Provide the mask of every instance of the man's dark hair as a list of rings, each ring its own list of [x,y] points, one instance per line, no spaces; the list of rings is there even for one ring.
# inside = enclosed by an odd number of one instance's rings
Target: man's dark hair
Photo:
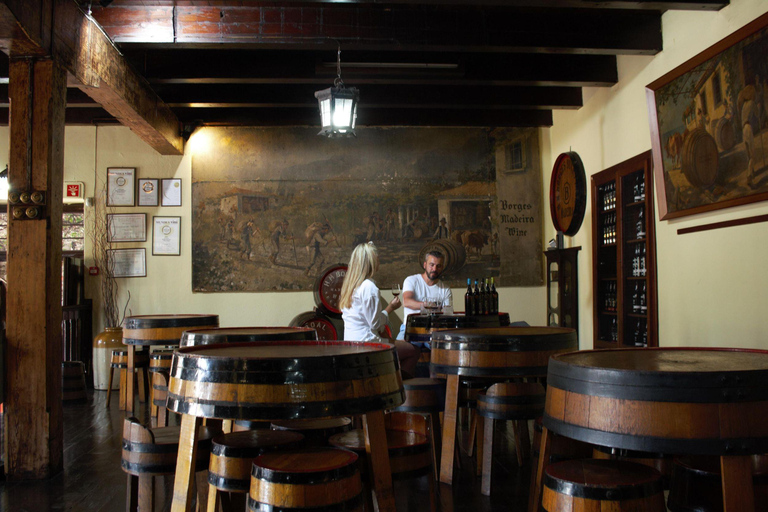
[[[445,258],[442,252],[436,250],[432,250],[432,251],[427,252],[424,257],[424,261],[422,262],[426,262],[428,256],[432,256],[439,259],[444,260]]]

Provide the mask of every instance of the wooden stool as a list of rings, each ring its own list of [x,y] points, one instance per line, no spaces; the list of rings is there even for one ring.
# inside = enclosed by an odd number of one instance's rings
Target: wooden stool
[[[128,475],[126,498],[126,511],[138,510],[150,512],[154,510],[154,476],[171,475],[175,473],[179,442],[180,427],[145,428],[135,418],[131,417],[124,420],[122,447],[122,458],[121,467]],[[210,455],[212,431],[205,427],[201,427],[199,437],[195,467],[198,472],[207,469]],[[204,485],[199,490],[208,489]]]
[[[83,362],[77,361],[64,361],[62,364],[62,401],[65,403],[87,403],[88,399],[87,396]]]
[[[435,473],[435,479],[439,479],[439,457],[441,450],[441,430],[439,414],[445,407],[445,380],[426,378],[416,378],[403,381],[403,385],[405,393],[405,402],[393,411],[419,414],[424,416],[428,424],[428,435],[430,442],[433,469]]]
[[[458,409],[460,414],[465,410],[469,429],[467,445],[462,447],[461,439],[459,435],[459,448],[470,457],[474,454],[475,446],[477,444],[478,451],[482,451],[482,434],[478,435],[478,426],[481,433],[483,429],[482,424],[482,419],[474,412],[477,408],[477,397],[495,382],[484,379],[467,379],[460,382],[458,401]],[[460,459],[456,457],[457,462]]]
[[[216,512],[221,504],[224,510],[245,510],[246,495],[249,491],[252,465],[255,458],[263,454],[280,449],[297,449],[303,441],[304,436],[297,432],[264,429],[224,434],[220,434],[213,438],[211,452],[208,477],[209,488],[207,512]],[[222,495],[220,490],[228,494]]]
[[[435,488],[433,474],[431,469],[432,459],[429,452],[429,445],[426,435],[415,431],[386,429],[388,452],[393,481],[424,476],[428,474],[431,510],[436,510]],[[360,466],[364,482],[368,482],[369,476],[364,433],[362,429],[357,429],[334,435],[329,439],[329,443],[334,446],[355,452],[360,458]],[[373,512],[372,497],[370,493],[371,484],[368,483],[365,498],[367,511]],[[416,416],[409,413],[394,413],[398,414],[407,414],[411,416]],[[426,423],[422,423],[426,428]]]
[[[353,512],[363,512],[362,486],[357,463],[358,456],[350,451],[327,447],[296,451],[267,453],[256,458],[252,467],[248,505],[249,511],[258,512],[268,510],[295,510],[304,509]]]
[[[108,381],[106,406],[109,407],[111,397],[114,372],[119,370],[120,374],[119,399],[119,410],[126,410],[127,399],[128,353],[127,349],[112,350],[111,363],[111,368]],[[141,402],[145,401],[146,392],[149,386],[148,375],[147,371],[149,364],[148,352],[143,351],[139,352],[135,352],[135,364],[137,370],[141,369],[143,374],[143,380],[137,376],[139,394],[139,398]],[[129,398],[133,400],[134,396]]]
[[[477,406],[477,414],[484,418],[483,451],[478,453],[478,458],[482,457],[482,473],[481,492],[485,495],[490,495],[491,489],[492,457],[495,420],[512,420],[515,436],[515,445],[519,467],[523,467],[523,460],[530,457],[530,443],[527,420],[543,415],[546,391],[540,383],[501,383],[490,386],[486,392],[479,394]]]
[[[545,471],[543,481],[542,509],[548,512],[555,512],[575,510],[586,512],[665,512],[664,496],[660,472],[647,466],[625,461],[585,459],[560,462],[549,465]]]
[[[314,447],[327,446],[329,438],[336,434],[351,430],[352,420],[347,417],[339,417],[338,418],[295,420],[284,420],[271,422],[271,429],[278,430],[288,430],[298,432],[304,435],[305,439],[305,445],[308,447]]]
[[[720,463],[720,458],[716,456],[675,457],[672,468],[667,506],[671,512],[723,512],[722,481]],[[755,510],[763,511],[768,510],[768,455],[756,455],[752,457],[753,463],[753,478]]]
[[[669,489],[674,457],[669,455],[629,450],[613,448],[601,446],[593,446],[592,458],[599,459],[606,459],[623,460],[642,464],[657,469],[663,476],[662,482],[665,490]]]
[[[236,420],[233,424],[232,432],[240,432],[263,429],[270,429],[271,423],[267,421]]]
[[[168,391],[168,384],[173,354],[173,350],[156,350],[151,352],[149,358],[149,371],[152,375],[151,400],[151,417],[157,418],[157,427],[166,426],[168,421],[168,414],[166,406],[166,402]]]

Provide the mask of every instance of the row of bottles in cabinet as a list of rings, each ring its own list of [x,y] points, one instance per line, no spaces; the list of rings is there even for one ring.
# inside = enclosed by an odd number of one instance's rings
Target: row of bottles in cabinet
[[[616,187],[615,183],[611,183],[606,184],[603,190],[602,200],[602,210],[607,211],[614,210],[616,206]]]
[[[639,243],[634,245],[634,252],[632,260],[632,277],[642,277],[646,276],[647,272],[646,261],[646,243]]]
[[[603,245],[616,243],[617,238],[616,223],[616,213],[611,213],[609,214],[605,214],[602,218],[602,233],[601,240]],[[646,232],[644,214],[644,207],[641,206],[638,212],[635,233],[635,239],[640,240],[645,238]]]
[[[631,311],[637,314],[645,314],[647,311],[647,292],[646,283],[638,281],[633,284]],[[613,282],[606,282],[603,297],[603,310],[607,312],[617,312],[617,283]]]
[[[641,318],[634,318],[630,320],[630,328],[628,332],[629,335],[623,339],[623,344],[626,345],[640,347],[647,347],[648,339],[647,319]],[[618,342],[618,322],[616,318],[612,318],[611,320],[607,341]]]
[[[613,182],[608,182],[602,189],[602,211],[610,211],[615,210],[617,197],[616,184]],[[632,193],[632,202],[639,202],[645,200],[645,182],[642,173],[635,176]]]

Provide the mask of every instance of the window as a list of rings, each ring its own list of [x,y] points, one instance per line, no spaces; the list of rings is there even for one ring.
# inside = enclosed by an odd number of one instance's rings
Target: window
[[[518,140],[508,143],[505,147],[505,164],[504,168],[505,172],[519,172],[524,170],[526,166],[526,148],[524,143],[522,140]]]

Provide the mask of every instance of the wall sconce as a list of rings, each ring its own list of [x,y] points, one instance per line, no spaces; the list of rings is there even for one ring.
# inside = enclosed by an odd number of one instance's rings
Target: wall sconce
[[[359,100],[359,90],[353,87],[346,88],[341,78],[340,45],[337,51],[337,77],[334,81],[334,86],[314,93],[318,101],[321,118],[322,128],[318,135],[323,135],[329,137],[348,137],[356,135],[354,131],[357,113],[357,108]]]

